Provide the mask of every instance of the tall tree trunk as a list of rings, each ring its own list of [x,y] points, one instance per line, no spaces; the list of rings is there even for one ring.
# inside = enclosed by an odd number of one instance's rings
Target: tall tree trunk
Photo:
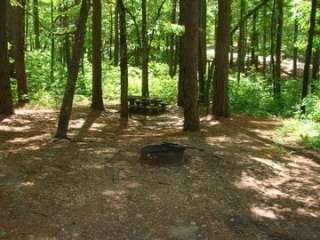
[[[186,60],[185,62],[186,57],[185,55],[187,51],[186,47],[184,43],[185,39],[185,34],[183,34],[179,39],[179,70],[178,89],[178,94],[177,105],[181,107],[184,105],[184,84],[185,78]],[[180,16],[179,17],[179,25],[183,26],[185,25],[186,17],[185,9],[184,4],[185,6],[185,2],[184,0],[180,0],[179,3]]]
[[[258,70],[259,66],[259,61],[258,57],[256,53],[256,49],[260,48],[259,47],[259,37],[257,29],[257,25],[258,11],[257,11],[253,14],[252,19],[252,28],[251,45],[251,64],[255,66],[256,70]]]
[[[269,6],[265,5],[263,11],[263,65],[262,69],[264,77],[266,75],[267,65],[267,31],[268,27],[267,20],[267,11],[268,7]]]
[[[318,47],[314,53],[313,55],[312,72],[312,79],[311,90],[313,94],[315,91],[316,80],[317,81],[318,81],[319,73],[320,56],[320,48]]]
[[[141,63],[142,61],[142,96],[147,97],[149,96],[149,75],[148,71],[149,57],[148,55],[149,51],[148,41],[147,22],[147,7],[146,0],[142,0],[141,4],[142,16],[141,30],[142,44],[141,57],[142,55]]]
[[[245,23],[244,18],[246,11],[246,2],[245,0],[241,0],[240,3],[240,28],[238,44],[238,73],[237,78],[238,84],[240,81],[240,76],[241,72],[244,72],[245,68],[246,48],[246,21]]]
[[[274,36],[276,31],[276,21],[277,17],[276,12],[277,12],[276,3],[277,0],[273,0],[272,11],[271,23],[270,38],[270,64],[272,75],[272,79],[275,79],[275,57],[274,59],[275,51],[275,40]]]
[[[54,79],[55,67],[55,43],[54,26],[55,26],[54,19],[54,1],[52,0],[50,2],[50,12],[51,30],[50,38],[51,42],[51,47],[50,52],[51,50],[50,70],[50,82],[51,86],[54,82],[56,80]]]
[[[230,58],[229,65],[230,69],[233,69],[234,67],[234,44],[233,37],[231,34],[230,39]]]
[[[1,90],[0,99],[0,115],[2,114],[7,116],[13,114],[14,110],[13,109],[12,96],[10,83],[9,72],[8,46],[7,33],[7,28],[8,6],[8,0],[2,0],[0,3],[0,67],[0,92]]]
[[[282,48],[282,44],[283,24],[283,0],[277,0],[277,7],[278,15],[277,19],[276,36],[276,57],[275,70],[274,89],[274,97],[276,98],[280,98],[281,94],[281,66],[282,58],[281,54]]]
[[[16,72],[17,86],[19,103],[24,103],[28,102],[28,95],[27,78],[26,74],[25,55],[25,9],[24,11],[25,4],[25,0],[19,0],[17,1],[18,5],[16,8],[16,14],[15,19],[16,17],[15,32],[15,70]]]
[[[193,0],[191,1],[187,1],[183,4],[184,10],[187,16],[188,16],[185,20],[185,35],[183,43],[184,47],[183,48],[187,50],[185,53],[185,68],[184,91],[184,131],[198,131],[200,128],[200,123],[198,109],[198,89],[197,84],[198,62],[199,30],[198,32],[199,20],[199,6],[200,0]]]
[[[205,101],[205,81],[206,83],[205,77],[206,73],[207,55],[207,5],[206,0],[200,0],[200,4],[199,11],[200,11],[199,24],[200,33],[199,36],[199,62],[198,66],[199,74],[199,96],[200,102],[204,103]]]
[[[310,26],[308,36],[308,43],[306,51],[305,63],[304,70],[303,80],[302,93],[302,97],[301,95],[302,101],[301,111],[304,115],[306,108],[303,102],[304,100],[307,96],[309,91],[310,69],[311,62],[312,58],[312,54],[313,42],[315,32],[316,16],[317,4],[318,6],[317,0],[312,0],[312,5],[310,17]]]
[[[220,117],[229,117],[230,113],[229,112],[228,82],[229,61],[228,57],[230,45],[229,46],[230,41],[231,19],[231,0],[219,0],[218,3],[219,13],[218,22],[218,26],[216,38],[216,53],[214,77],[214,83],[213,87],[214,91],[213,107],[212,111],[215,116]]]
[[[298,49],[297,45],[298,37],[298,32],[299,28],[298,24],[298,20],[296,17],[294,24],[294,38],[293,45],[294,43],[293,50],[293,77],[297,77],[297,69],[298,53]]]
[[[102,58],[101,54],[102,48],[102,13],[101,0],[93,0],[93,4],[92,27],[92,48],[93,46],[92,53],[93,53],[92,60],[92,74],[93,79],[92,86],[92,108],[98,110],[104,110],[103,98],[102,83],[102,61],[101,63]]]
[[[67,138],[67,134],[69,122],[72,110],[73,100],[76,87],[76,83],[80,67],[80,60],[82,56],[83,52],[84,45],[84,41],[86,29],[86,24],[88,16],[90,5],[90,0],[82,0],[79,18],[77,22],[76,32],[75,33],[73,49],[72,54],[72,58],[70,64],[69,73],[66,87],[62,104],[60,111],[60,113],[56,135],[56,138],[60,139]]]
[[[113,10],[111,7],[110,12],[110,31],[109,35],[110,33],[109,40],[109,60],[112,61],[113,53],[112,55],[113,43],[113,35],[114,35],[113,31],[114,27],[114,23],[113,23],[114,21]]]
[[[129,112],[128,107],[128,64],[127,43],[127,35],[126,18],[126,14],[124,5],[123,0],[118,0],[119,13],[120,27],[120,58],[121,80],[121,112],[120,114],[122,119],[128,119]]]
[[[33,0],[33,19],[35,40],[35,49],[39,49],[41,48],[40,39],[40,28],[39,11],[39,1],[37,0]]]
[[[169,37],[169,73],[171,77],[174,77],[176,75],[177,65],[176,57],[177,47],[177,39],[174,33],[171,33]],[[177,16],[177,0],[172,0],[172,5],[171,22],[172,24],[176,24],[177,19],[176,14]]]
[[[68,33],[63,37],[63,55],[64,63],[67,67],[68,70],[70,63],[70,37]],[[66,0],[63,0],[63,7],[64,15],[62,19],[62,25],[64,28],[68,28],[69,24],[69,19],[68,14],[64,13],[67,11],[68,7],[68,6],[65,1]]]
[[[114,26],[114,59],[114,66],[118,66],[119,64],[119,7],[117,1],[116,4],[115,9]]]

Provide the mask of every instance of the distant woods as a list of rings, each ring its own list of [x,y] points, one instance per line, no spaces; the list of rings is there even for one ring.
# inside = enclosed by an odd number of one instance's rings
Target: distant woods
[[[130,93],[130,67],[138,67],[141,71],[139,94],[144,97],[150,97],[153,87],[149,78],[156,77],[157,72],[149,70],[152,63],[167,64],[168,79],[175,84],[176,103],[184,110],[184,131],[199,131],[201,114],[210,113],[217,117],[229,117],[231,113],[230,99],[230,75],[236,76],[236,81],[239,86],[243,77],[253,73],[261,73],[269,84],[275,103],[281,104],[286,75],[301,81],[301,114],[307,111],[304,102],[309,93],[315,91],[318,80],[320,59],[318,2],[314,0],[297,3],[287,0],[224,0],[218,1],[196,0],[189,1],[181,0],[112,0],[108,1],[96,0],[21,0],[13,1],[5,0],[0,2],[0,115],[10,115],[14,113],[14,106],[23,105],[32,101],[30,92],[39,85],[46,91],[60,99],[60,112],[56,138],[66,138],[74,100],[77,90],[90,89],[91,108],[100,111],[105,110],[106,97],[112,90],[104,88],[110,79],[104,77],[104,66],[119,68],[119,91],[118,98],[121,119],[129,119],[128,97]],[[35,56],[48,55],[47,66],[48,78],[34,81],[38,68],[28,62],[28,56]],[[88,76],[85,69],[86,61],[91,67],[89,84],[79,80],[79,76]],[[290,59],[290,72],[283,66],[284,58]],[[298,67],[303,63],[304,69]]]

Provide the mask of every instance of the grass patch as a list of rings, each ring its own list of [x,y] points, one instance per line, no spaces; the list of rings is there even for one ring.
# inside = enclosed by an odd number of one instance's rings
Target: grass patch
[[[300,143],[304,144],[311,147],[315,149],[320,149],[320,123],[311,120],[305,119],[288,119],[283,121],[283,126],[277,130],[280,137],[293,137],[299,139]]]

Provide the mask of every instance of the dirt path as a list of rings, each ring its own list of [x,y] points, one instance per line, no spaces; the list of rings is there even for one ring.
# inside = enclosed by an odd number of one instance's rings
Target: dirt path
[[[275,119],[251,119],[241,116],[236,116],[231,120],[220,122],[204,119],[201,133],[189,134],[181,132],[182,118],[174,112],[158,117],[133,116],[127,125],[119,122],[117,113],[88,113],[83,109],[78,109],[73,117],[71,133],[76,142],[50,143],[51,135],[54,131],[57,113],[51,110],[35,110],[22,109],[17,111],[17,115],[0,123],[0,239],[29,240],[77,239],[130,240],[274,240],[320,240],[320,163],[309,155],[305,156],[302,151],[295,153],[273,143],[273,130],[281,123]],[[164,142],[169,141],[205,148],[204,152],[189,150],[186,164],[181,167],[153,167],[141,165],[139,159],[139,149],[147,144]]]

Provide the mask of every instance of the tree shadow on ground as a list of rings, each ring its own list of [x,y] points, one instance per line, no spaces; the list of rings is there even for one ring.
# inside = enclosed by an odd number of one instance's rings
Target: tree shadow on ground
[[[319,196],[319,165],[309,158],[281,152],[264,135],[264,131],[270,130],[268,122],[262,121],[252,125],[243,124],[242,120],[236,118],[232,121],[204,121],[201,133],[182,133],[182,119],[180,113],[171,113],[162,116],[152,117],[132,116],[126,124],[120,123],[118,114],[107,114],[97,115],[81,108],[75,110],[70,128],[72,136],[82,135],[80,142],[48,144],[49,137],[41,140],[40,148],[33,150],[27,145],[22,145],[18,154],[14,152],[0,161],[0,169],[6,177],[13,176],[18,180],[12,185],[0,186],[0,204],[6,210],[0,212],[0,219],[6,219],[2,224],[10,239],[42,238],[55,239],[172,239],[170,226],[185,232],[196,231],[196,239],[283,240],[305,240],[320,239],[319,220],[320,215]],[[179,143],[202,148],[204,152],[193,150],[187,152],[189,161],[182,167],[149,167],[140,163],[139,152],[143,146],[164,141]],[[40,127],[47,119],[33,119],[32,125]],[[5,142],[3,148],[10,149],[10,142]],[[51,129],[55,128],[55,122],[50,122]]]

